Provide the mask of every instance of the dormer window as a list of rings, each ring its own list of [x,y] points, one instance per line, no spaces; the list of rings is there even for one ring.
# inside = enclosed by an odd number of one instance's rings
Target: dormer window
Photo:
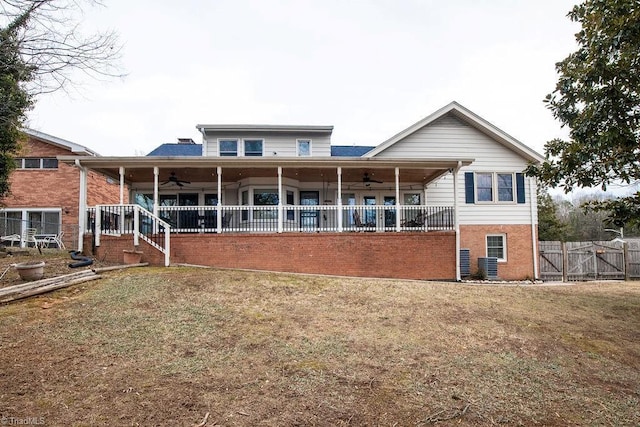
[[[263,156],[263,139],[244,139],[244,156]]]
[[[219,156],[238,156],[238,139],[220,139],[219,142]]]
[[[310,156],[311,156],[311,140],[309,139],[298,139],[297,142],[297,155],[301,157]]]

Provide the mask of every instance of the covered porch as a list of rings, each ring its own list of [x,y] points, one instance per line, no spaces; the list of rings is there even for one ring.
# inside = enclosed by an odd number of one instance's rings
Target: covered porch
[[[472,163],[473,159],[446,159],[428,160],[361,158],[293,158],[161,157],[109,158],[93,157],[72,160],[80,170],[80,219],[81,235],[93,234],[94,244],[99,246],[113,237],[133,235],[135,245],[139,244],[137,235],[158,248],[167,247],[166,264],[177,260],[175,247],[180,238],[197,241],[198,246],[205,245],[205,236],[230,243],[221,236],[236,236],[236,241],[245,241],[240,236],[266,234],[316,233],[320,236],[358,232],[381,234],[444,232],[457,237],[458,224],[456,194],[459,194],[457,173],[460,168]],[[121,204],[87,206],[83,199],[87,170],[95,170],[119,181]],[[427,186],[447,174],[452,175],[453,189],[447,203],[434,203],[427,199]]]

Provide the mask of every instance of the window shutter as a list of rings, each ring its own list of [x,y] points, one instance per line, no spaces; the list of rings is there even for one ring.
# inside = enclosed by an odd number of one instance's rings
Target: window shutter
[[[475,201],[474,188],[474,173],[472,172],[465,172],[465,195],[466,203],[471,203],[472,205]]]
[[[525,183],[524,174],[522,173],[516,173],[516,181],[517,199],[517,203],[521,204],[525,203]]]

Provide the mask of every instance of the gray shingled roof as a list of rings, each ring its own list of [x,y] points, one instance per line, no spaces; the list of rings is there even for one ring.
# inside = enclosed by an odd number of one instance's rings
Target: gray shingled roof
[[[340,157],[360,157],[369,151],[375,148],[374,146],[331,146],[331,156]]]
[[[159,146],[146,155],[149,156],[202,156],[202,144],[186,144],[166,143]]]

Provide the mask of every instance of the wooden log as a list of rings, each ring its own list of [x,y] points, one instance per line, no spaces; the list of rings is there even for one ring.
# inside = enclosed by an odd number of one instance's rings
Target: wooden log
[[[55,283],[44,286],[38,288],[25,290],[16,294],[4,297],[0,299],[0,303],[4,303],[9,302],[52,291],[68,287],[77,284],[98,279],[102,277],[94,274],[95,275],[66,280],[59,283]]]
[[[0,288],[0,297],[17,292],[27,289],[30,289],[45,285],[79,277],[83,277],[96,274],[91,270],[84,270],[76,272],[65,275],[24,283],[3,288]]]
[[[135,264],[126,264],[113,266],[103,267],[93,268],[92,271],[96,273],[99,273],[109,271],[124,269],[135,267],[144,267],[149,265],[149,263],[139,263]]]

